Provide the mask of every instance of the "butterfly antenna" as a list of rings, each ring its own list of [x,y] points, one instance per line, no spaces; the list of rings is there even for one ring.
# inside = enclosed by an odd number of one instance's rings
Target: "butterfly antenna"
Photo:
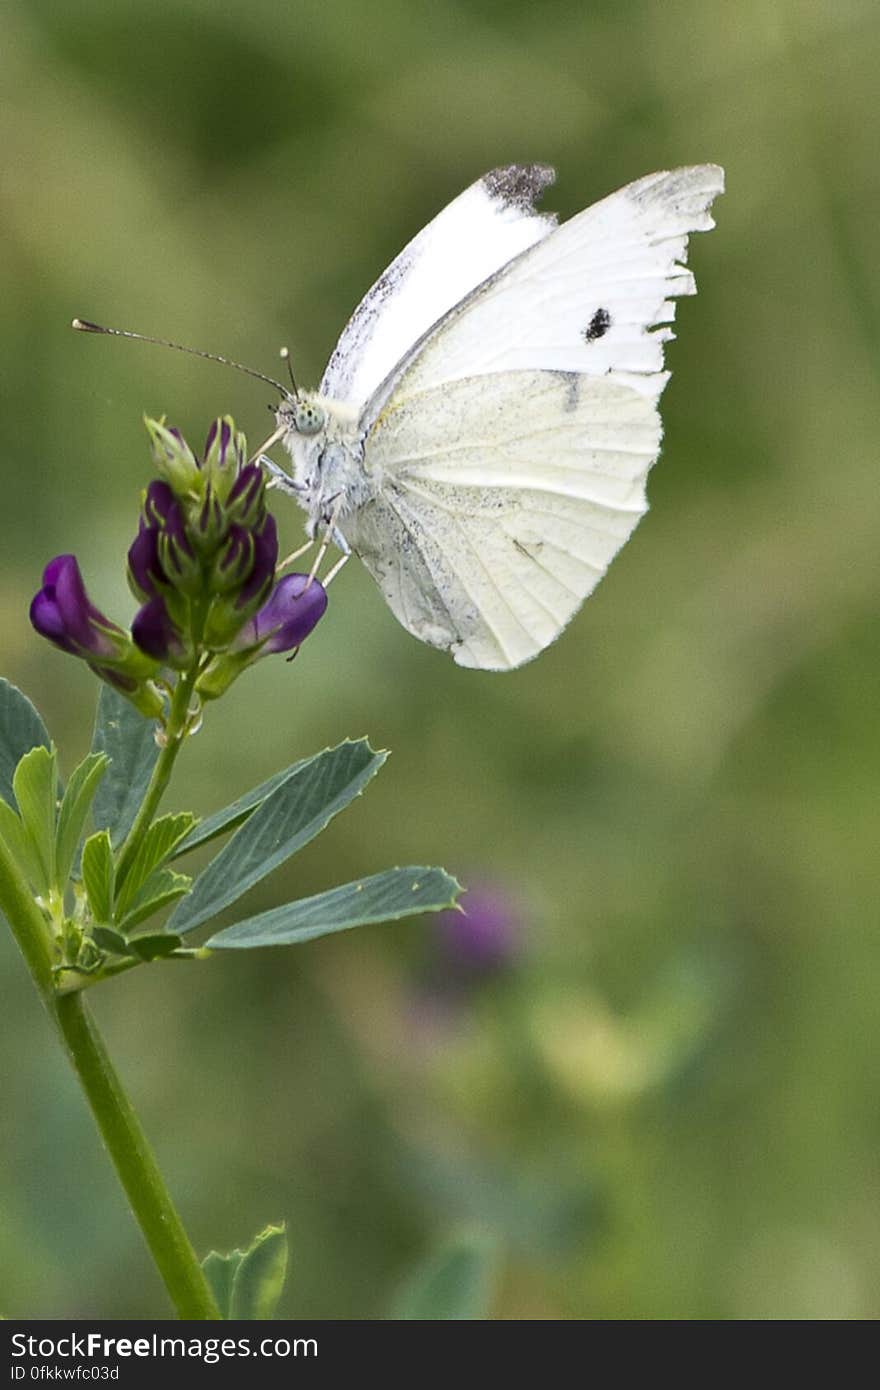
[[[282,360],[286,365],[294,395],[299,396],[299,389],[295,380],[289,350],[286,346],[280,349],[280,356]]]
[[[287,399],[291,394],[285,386],[267,375],[220,355],[182,345],[171,341],[126,330],[103,326],[78,318],[74,318],[71,325],[75,330],[90,333],[121,337],[166,347],[228,366],[271,385]]]

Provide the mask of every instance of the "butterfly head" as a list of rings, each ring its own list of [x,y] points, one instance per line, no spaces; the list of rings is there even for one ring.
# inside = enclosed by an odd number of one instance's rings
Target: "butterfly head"
[[[321,405],[310,399],[302,397],[289,402],[290,408],[286,415],[290,425],[298,434],[308,436],[317,434],[322,430],[326,422],[326,413]]]
[[[339,402],[322,396],[315,392],[298,391],[294,393],[287,393],[276,411],[276,420],[279,427],[284,430],[284,443],[290,452],[312,451],[312,446],[350,432],[357,419],[357,412]]]
[[[278,425],[286,431],[289,436],[301,436],[307,439],[319,435],[327,426],[327,411],[320,401],[311,393],[298,393],[286,396],[279,406],[276,415]]]
[[[358,502],[365,485],[362,465],[363,451],[357,410],[347,404],[313,392],[299,391],[286,395],[275,412],[283,446],[291,457],[293,478],[296,499],[309,514],[312,535],[320,523],[326,521],[342,497],[341,509],[343,513]]]

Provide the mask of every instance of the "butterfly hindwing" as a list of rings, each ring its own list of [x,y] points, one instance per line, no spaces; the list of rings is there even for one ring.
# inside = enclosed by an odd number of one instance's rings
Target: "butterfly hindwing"
[[[510,670],[535,656],[557,636],[591,591],[645,510],[644,481],[660,447],[660,422],[654,403],[628,386],[579,374],[518,371],[465,379],[390,404],[372,434],[367,464],[382,480],[373,500],[346,520],[345,535],[370,570],[399,621],[419,639],[451,651],[459,665]]]

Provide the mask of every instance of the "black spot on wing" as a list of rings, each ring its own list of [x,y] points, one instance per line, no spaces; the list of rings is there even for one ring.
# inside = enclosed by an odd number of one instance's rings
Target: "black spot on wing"
[[[516,164],[497,168],[487,173],[481,181],[489,195],[505,204],[514,206],[525,212],[531,211],[545,189],[555,182],[555,171],[549,166],[539,164],[521,165]]]
[[[611,326],[611,317],[609,312],[606,308],[600,307],[596,311],[587,326],[583,331],[583,336],[586,342],[592,342],[602,338]]]

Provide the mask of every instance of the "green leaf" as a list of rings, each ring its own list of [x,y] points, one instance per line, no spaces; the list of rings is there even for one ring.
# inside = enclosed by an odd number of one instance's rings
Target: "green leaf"
[[[272,1318],[283,1290],[287,1270],[288,1252],[285,1228],[281,1226],[267,1226],[255,1239],[239,1263],[233,1277],[230,1304],[230,1319],[267,1320]]]
[[[176,846],[193,828],[195,817],[189,812],[164,815],[154,822],[143,836],[123,882],[117,889],[117,909],[120,916],[124,916],[140,891],[148,881],[155,870],[164,864]]]
[[[109,829],[114,847],[121,845],[142,803],[159,751],[154,738],[155,722],[143,717],[130,702],[105,683],[101,688],[92,743],[92,752],[105,752],[112,761],[94,799],[93,816],[96,826]]]
[[[435,1254],[418,1267],[398,1294],[390,1316],[395,1320],[486,1320],[489,1314],[493,1282],[495,1259],[494,1242],[483,1236],[463,1236]]]
[[[124,916],[119,916],[118,924],[121,930],[128,932],[145,920],[189,892],[193,881],[189,876],[177,873],[167,868],[161,868],[154,871],[133,900]]]
[[[182,946],[182,939],[177,936],[162,932],[157,932],[133,938],[128,943],[129,952],[144,961],[150,961],[170,955],[174,951]]]
[[[335,815],[355,798],[383,763],[387,754],[373,752],[366,740],[346,741],[305,761],[266,798],[197,879],[192,892],[170,917],[168,927],[180,933],[188,932],[220,912],[315,837]]]
[[[55,884],[61,892],[70,875],[85,822],[99,783],[108,765],[108,760],[105,754],[90,753],[77,767],[71,776],[62,801],[57,823],[56,844]]]
[[[247,1251],[237,1249],[224,1255],[212,1250],[201,1264],[223,1319],[266,1320],[272,1319],[282,1292],[287,1269],[288,1251],[285,1227],[281,1225],[267,1227],[257,1235]]]
[[[42,888],[43,866],[32,839],[22,823],[20,818],[5,800],[0,799],[0,834],[30,883],[33,887]]]
[[[132,954],[129,944],[121,934],[113,929],[102,926],[97,926],[92,929],[91,934],[95,944],[103,950],[123,956],[128,956]]]
[[[227,1320],[231,1315],[230,1311],[234,1276],[244,1256],[244,1252],[237,1249],[224,1255],[214,1251],[210,1252],[202,1262],[202,1269],[213,1294],[222,1318]]]
[[[50,747],[50,741],[48,733],[38,712],[25,695],[7,680],[0,678],[0,795],[9,806],[16,807],[13,786],[13,774],[22,756],[37,746]]]
[[[39,745],[23,755],[13,775],[13,790],[19,808],[21,821],[32,842],[40,868],[40,877],[37,886],[45,891],[54,883],[55,851],[55,828],[57,809],[57,764],[55,752]]]
[[[82,855],[82,878],[86,891],[92,915],[96,922],[105,924],[113,922],[115,874],[110,836],[108,830],[101,830],[90,836],[85,842]]]
[[[216,813],[200,822],[191,833],[175,850],[174,857],[178,857],[230,830],[235,829],[247,819],[257,807],[263,803],[272,792],[300,770],[306,760],[302,760],[274,775]]]
[[[409,867],[395,868],[305,899],[287,904],[242,921],[219,932],[204,944],[213,949],[233,948],[238,949],[294,944],[361,925],[399,919],[452,906],[461,887],[456,880],[439,868]]]

